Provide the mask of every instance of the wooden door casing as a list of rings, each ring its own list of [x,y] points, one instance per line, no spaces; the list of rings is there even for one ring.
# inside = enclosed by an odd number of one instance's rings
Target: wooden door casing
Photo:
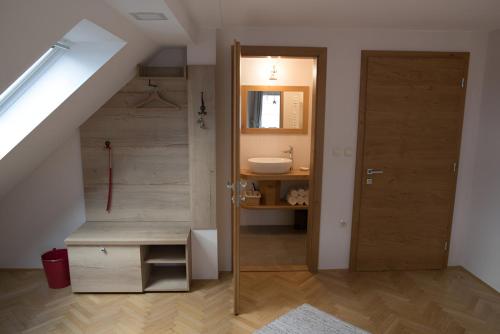
[[[240,179],[240,64],[241,50],[240,43],[236,41],[232,48],[232,109],[231,144],[232,148],[231,153],[231,182],[233,187],[232,193],[233,199],[231,206],[232,220],[232,253],[233,275],[233,311],[235,315],[239,315],[239,305],[240,271],[239,258],[240,254],[239,249],[240,225],[239,226],[240,217],[239,194],[238,190]]]
[[[351,268],[355,270],[388,270],[433,269],[443,268],[447,262],[463,117],[469,53],[363,51],[362,59],[358,139],[351,253]],[[382,169],[384,174],[367,175],[367,168]],[[368,177],[372,179],[373,184],[367,184]]]

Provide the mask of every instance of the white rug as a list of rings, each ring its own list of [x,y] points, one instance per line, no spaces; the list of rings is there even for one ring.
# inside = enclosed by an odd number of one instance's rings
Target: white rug
[[[287,313],[253,333],[256,334],[328,334],[369,334],[369,333],[341,320],[314,307],[308,304],[304,304]]]

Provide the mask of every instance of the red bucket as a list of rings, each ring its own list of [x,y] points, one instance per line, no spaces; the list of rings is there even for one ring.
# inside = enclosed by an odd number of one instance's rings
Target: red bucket
[[[57,289],[66,287],[70,285],[69,267],[68,258],[68,254],[66,249],[58,249],[54,248],[54,249],[43,254],[41,257],[48,284],[50,288]]]

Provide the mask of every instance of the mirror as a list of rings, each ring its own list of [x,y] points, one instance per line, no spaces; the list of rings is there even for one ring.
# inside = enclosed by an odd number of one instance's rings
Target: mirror
[[[305,86],[241,86],[241,106],[242,110],[241,125],[241,129],[242,133],[295,133],[306,134],[308,130],[309,87]]]

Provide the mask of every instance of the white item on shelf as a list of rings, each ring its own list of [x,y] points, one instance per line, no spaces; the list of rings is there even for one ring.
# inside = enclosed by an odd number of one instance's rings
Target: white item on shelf
[[[290,194],[288,194],[287,197],[287,202],[291,205],[293,206],[297,204],[297,197],[293,196]]]
[[[301,188],[299,189],[290,189],[287,194],[287,198],[286,196],[287,202],[291,205],[308,205],[309,203],[309,191],[306,189]]]
[[[258,191],[248,190],[246,191],[244,191],[244,195],[245,199],[244,204],[250,206],[256,206],[260,205],[261,195],[262,194]]]
[[[305,203],[305,198],[302,196],[298,196],[297,199],[297,204],[300,205],[304,205]]]

